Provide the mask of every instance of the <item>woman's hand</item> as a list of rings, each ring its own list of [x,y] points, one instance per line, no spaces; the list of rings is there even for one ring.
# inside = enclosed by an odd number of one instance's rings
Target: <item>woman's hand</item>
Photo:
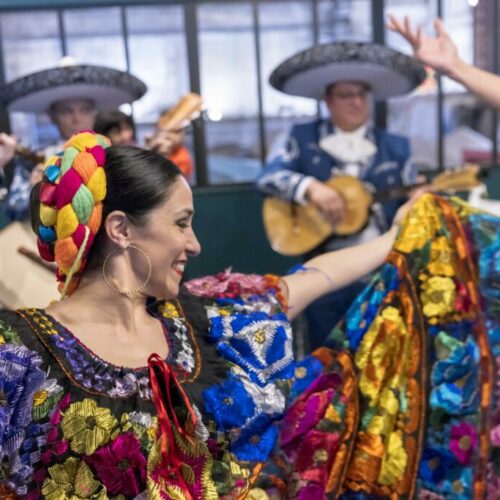
[[[414,204],[424,193],[432,191],[432,187],[429,185],[418,188],[414,191],[408,201],[399,208],[393,220],[392,226],[391,230],[397,230],[404,219]]]
[[[424,64],[447,74],[452,73],[455,67],[460,61],[457,48],[445,30],[442,20],[437,17],[434,21],[434,27],[436,31],[436,36],[432,37],[423,35],[420,27],[413,29],[410,25],[409,18],[405,16],[403,23],[390,14],[387,26],[389,30],[396,32],[403,36],[412,46],[415,57]]]

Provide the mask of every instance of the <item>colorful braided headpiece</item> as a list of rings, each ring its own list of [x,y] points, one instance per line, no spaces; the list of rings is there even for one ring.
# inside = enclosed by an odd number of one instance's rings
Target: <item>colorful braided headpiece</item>
[[[76,133],[65,145],[64,151],[50,157],[45,163],[44,174],[40,189],[40,221],[37,241],[39,253],[44,260],[51,262],[55,261],[57,265],[57,277],[62,297],[69,295],[75,290],[86,263],[86,259],[94,238],[101,224],[102,214],[102,202],[106,194],[106,176],[103,168],[106,156],[105,148],[110,146],[109,140],[105,137],[90,131]]]

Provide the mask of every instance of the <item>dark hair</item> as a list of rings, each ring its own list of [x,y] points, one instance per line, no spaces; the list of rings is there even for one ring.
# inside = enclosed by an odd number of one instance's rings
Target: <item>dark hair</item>
[[[106,176],[107,191],[103,202],[102,221],[101,226],[97,233],[87,258],[87,269],[99,263],[102,258],[102,246],[105,240],[104,222],[108,214],[116,210],[123,211],[135,225],[142,225],[146,223],[148,214],[163,203],[169,198],[175,182],[182,174],[178,168],[169,160],[155,152],[131,146],[112,146],[106,149],[106,159],[104,168]],[[31,217],[33,230],[38,234],[40,205],[39,193],[40,189],[40,182],[32,189],[30,201]]]
[[[136,135],[135,124],[131,116],[124,113],[118,110],[111,110],[107,111],[99,111],[95,117],[94,131],[98,133],[106,136],[114,129],[120,129],[124,124],[130,127],[133,132],[133,137],[135,141]]]

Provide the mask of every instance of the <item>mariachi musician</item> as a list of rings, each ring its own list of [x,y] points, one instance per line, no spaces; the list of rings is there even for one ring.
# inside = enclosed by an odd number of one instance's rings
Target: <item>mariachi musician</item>
[[[409,92],[424,80],[425,72],[422,66],[407,56],[381,45],[369,43],[340,42],[316,46],[293,56],[282,63],[271,73],[270,82],[273,87],[287,94],[323,100],[329,112],[329,118],[294,126],[284,149],[266,166],[256,182],[257,188],[263,193],[303,205],[313,204],[332,225],[341,223],[347,212],[342,194],[323,183],[333,176],[348,175],[359,178],[376,191],[415,182],[416,172],[410,161],[410,147],[408,139],[374,127],[371,122],[372,100],[382,100]],[[306,312],[309,328],[310,347],[314,348],[320,345],[366,284],[359,282],[348,288],[325,297],[310,306]],[[403,200],[392,200],[372,205],[366,225],[358,233],[348,236],[332,236],[306,257],[352,245],[374,238],[389,227],[396,211]]]
[[[2,256],[0,264],[0,304],[12,308],[29,305],[44,306],[58,295],[53,283],[52,272],[33,262],[37,257],[36,244],[28,227],[29,199],[31,188],[39,179],[41,172],[38,168],[44,156],[48,156],[61,149],[65,141],[78,131],[93,128],[96,110],[113,108],[140,98],[146,92],[146,85],[133,75],[113,68],[91,65],[66,64],[47,69],[18,78],[0,89],[0,100],[11,111],[34,113],[47,113],[58,130],[60,138],[40,152],[40,157],[16,146],[16,138],[0,133],[0,168],[4,158],[11,161],[6,164],[4,179],[8,192],[4,202],[5,213],[11,220],[20,221],[9,225],[0,232],[0,249]],[[16,287],[8,288],[8,283],[16,283]]]
[[[102,109],[113,109],[124,103],[130,103],[141,97],[146,91],[147,87],[141,80],[126,72],[112,68],[100,66],[74,64],[70,58],[64,58],[59,66],[32,73],[12,81],[0,89],[0,99],[10,112],[47,113],[59,132],[59,137],[54,144],[47,146],[41,153],[46,157],[61,149],[65,142],[77,131],[93,129],[96,111]],[[30,175],[34,165],[24,161],[23,168],[17,168],[7,201],[7,211],[12,219],[22,219],[27,216],[31,184],[38,181],[36,170]]]

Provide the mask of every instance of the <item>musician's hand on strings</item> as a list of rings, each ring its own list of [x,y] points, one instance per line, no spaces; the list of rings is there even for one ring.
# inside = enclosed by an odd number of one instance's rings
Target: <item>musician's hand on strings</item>
[[[342,221],[346,212],[346,208],[344,200],[337,190],[331,188],[319,181],[315,180],[308,187],[306,191],[306,198],[317,207],[324,217],[333,224],[337,224]]]
[[[4,133],[0,133],[0,171],[3,171],[3,168],[11,161],[14,156],[16,151],[17,141],[15,136]]]
[[[168,156],[172,154],[180,145],[181,147],[184,137],[184,132],[181,130],[157,130],[155,134],[149,139],[148,143],[148,147],[152,150],[164,156]]]
[[[402,22],[390,14],[387,26],[389,30],[399,33],[409,42],[413,49],[414,55],[421,62],[435,69],[449,74],[460,60],[456,46],[445,30],[442,20],[438,18],[435,19],[434,26],[436,33],[435,37],[423,35],[421,31],[421,27],[414,29],[410,24],[407,15]]]

